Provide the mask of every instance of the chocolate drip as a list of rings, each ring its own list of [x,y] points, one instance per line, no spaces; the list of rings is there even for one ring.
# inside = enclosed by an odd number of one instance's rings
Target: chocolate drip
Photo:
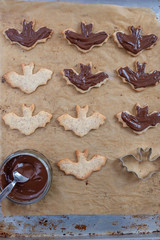
[[[120,68],[118,71],[118,73],[121,77],[125,79],[125,81],[131,84],[135,89],[139,88],[143,88],[154,85],[160,81],[160,71],[156,71],[156,70],[151,73],[145,73],[146,62],[141,65],[138,61],[136,64],[137,68],[137,70],[136,72],[132,71],[129,67]]]
[[[22,201],[27,201],[35,199],[41,195],[45,189],[47,184],[48,178],[47,172],[44,166],[39,160],[34,157],[27,155],[21,155],[12,159],[5,164],[1,172],[0,181],[2,188],[5,188],[12,180],[13,182],[13,172],[16,171],[29,178],[28,182],[22,183],[17,183],[10,194],[9,195],[11,198]]]
[[[81,34],[79,34],[70,30],[66,30],[65,33],[66,38],[70,41],[69,42],[76,45],[80,48],[84,50],[89,50],[92,46],[102,44],[108,36],[106,32],[104,32],[92,33],[92,29],[93,25],[91,24],[89,24],[87,25],[81,22]]]
[[[129,127],[135,131],[140,132],[146,129],[151,126],[156,126],[156,124],[160,123],[160,112],[154,112],[150,114],[148,114],[148,106],[146,106],[142,108],[141,107],[137,105],[136,108],[136,116],[134,116],[130,114],[127,112],[122,112],[121,115],[122,120],[126,123],[128,127]]]
[[[158,38],[157,36],[153,34],[147,35],[141,35],[141,27],[135,28],[133,26],[129,27],[129,29],[131,32],[130,36],[121,32],[117,32],[116,35],[117,39],[122,46],[128,51],[134,54],[138,54],[141,51],[145,49],[149,48],[153,45],[154,45]]]
[[[86,65],[80,64],[80,70],[81,70],[79,74],[77,74],[74,70],[70,69],[64,69],[64,73],[65,77],[67,77],[71,83],[75,85],[78,88],[85,91],[89,89],[89,88],[94,86],[104,81],[109,76],[104,72],[100,72],[96,74],[92,74],[91,71],[91,66],[90,64]]]
[[[39,40],[45,39],[49,37],[52,32],[52,30],[45,27],[40,28],[39,30],[35,32],[33,29],[33,23],[32,21],[28,23],[27,23],[25,19],[23,22],[23,29],[21,33],[20,33],[15,29],[9,29],[5,31],[5,33],[9,39],[13,42],[15,42],[19,43],[19,44],[29,48],[30,47],[31,47]]]

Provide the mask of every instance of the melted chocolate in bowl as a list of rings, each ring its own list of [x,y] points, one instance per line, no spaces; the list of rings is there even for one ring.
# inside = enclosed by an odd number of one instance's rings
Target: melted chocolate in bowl
[[[42,194],[46,188],[48,183],[48,174],[46,168],[40,160],[39,160],[35,157],[28,155],[19,155],[10,159],[2,168],[0,174],[0,183],[3,190],[12,180],[13,182],[13,171],[17,171],[26,177],[30,178],[27,182],[23,183],[16,183],[16,184],[9,196],[11,199],[20,201],[21,202],[30,201],[39,198]]]

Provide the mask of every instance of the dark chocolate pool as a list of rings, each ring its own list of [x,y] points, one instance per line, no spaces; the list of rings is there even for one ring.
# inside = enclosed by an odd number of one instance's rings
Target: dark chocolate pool
[[[21,203],[25,202],[30,203],[35,202],[35,200],[39,200],[44,193],[48,187],[48,185],[50,182],[50,171],[47,167],[47,162],[42,158],[46,158],[38,152],[30,150],[28,153],[24,151],[19,151],[9,156],[4,162],[0,170],[0,185],[3,190],[12,180],[13,182],[13,171],[17,171],[26,177],[30,178],[27,182],[23,183],[17,183],[8,197],[12,200],[16,202]]]

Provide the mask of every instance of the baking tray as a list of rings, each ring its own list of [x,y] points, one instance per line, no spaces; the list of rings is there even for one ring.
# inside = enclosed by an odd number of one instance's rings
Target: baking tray
[[[77,215],[39,216],[23,216],[7,217],[3,217],[1,210],[0,211],[0,239],[8,238],[9,239],[17,239],[21,240],[26,239],[41,239],[45,240],[50,239],[114,239],[126,239],[124,240],[143,239],[160,240],[160,215]],[[128,0],[92,0],[90,1],[78,0],[72,2],[86,2],[91,3],[112,4],[124,6],[146,7],[150,7],[156,14],[157,19],[160,21],[160,0],[136,0],[132,1]],[[66,3],[66,0],[62,1]]]

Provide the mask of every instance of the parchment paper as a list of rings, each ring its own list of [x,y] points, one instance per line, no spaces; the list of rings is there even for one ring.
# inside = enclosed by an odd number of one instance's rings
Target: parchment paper
[[[75,46],[70,46],[60,33],[68,27],[80,32],[80,22],[94,23],[94,31],[105,30],[109,35],[118,30],[127,32],[130,25],[142,26],[144,34],[155,33],[160,39],[160,25],[151,10],[146,8],[135,8],[101,5],[64,3],[52,2],[47,3],[39,2],[1,1],[0,16],[0,29],[1,63],[1,76],[8,71],[14,70],[21,73],[21,63],[29,64],[32,60],[36,65],[35,71],[44,66],[54,71],[53,77],[46,86],[41,86],[33,93],[29,95],[23,93],[17,89],[13,89],[6,83],[0,83],[1,117],[6,112],[14,112],[21,116],[21,105],[24,103],[28,105],[34,103],[36,107],[35,114],[42,110],[53,113],[53,120],[44,128],[39,128],[33,135],[25,136],[16,130],[12,130],[1,121],[1,162],[11,153],[21,149],[35,149],[44,154],[50,161],[53,171],[53,181],[51,189],[44,199],[32,205],[23,206],[12,203],[7,199],[2,202],[3,215],[76,214],[155,214],[160,213],[160,190],[159,186],[160,180],[160,174],[155,175],[147,181],[141,181],[134,175],[123,169],[118,158],[123,155],[137,152],[137,147],[153,147],[153,155],[160,154],[160,126],[150,129],[146,133],[139,136],[135,134],[128,128],[123,128],[115,117],[116,113],[125,110],[132,112],[136,103],[149,105],[149,111],[160,111],[160,84],[155,87],[146,88],[143,92],[136,92],[128,85],[123,83],[114,70],[126,66],[133,68],[135,60],[148,63],[145,71],[160,70],[159,56],[160,52],[160,44],[159,40],[152,50],[146,50],[136,58],[131,56],[124,50],[117,47],[112,38],[101,47],[94,48],[88,54],[80,53]],[[73,176],[67,176],[56,167],[56,162],[64,158],[69,158],[75,160],[75,149],[82,151],[87,148],[89,152],[89,158],[96,154],[107,156],[108,161],[101,171],[94,173],[88,178],[88,182],[76,180]],[[97,130],[91,131],[87,136],[80,138],[70,131],[64,131],[55,119],[65,113],[75,116],[75,104],[82,106],[89,105],[89,115],[96,111],[98,111],[107,117],[106,123]],[[22,50],[18,45],[13,45],[2,35],[2,31],[10,27],[22,29],[21,23],[25,18],[27,21],[36,20],[36,29],[45,26],[53,29],[54,35],[44,44],[39,44],[30,51]],[[67,85],[59,72],[65,68],[74,68],[79,72],[79,62],[86,64],[91,61],[94,65],[93,72],[100,71],[106,71],[110,77],[107,83],[99,88],[95,88],[85,94],[78,93],[75,88]]]

